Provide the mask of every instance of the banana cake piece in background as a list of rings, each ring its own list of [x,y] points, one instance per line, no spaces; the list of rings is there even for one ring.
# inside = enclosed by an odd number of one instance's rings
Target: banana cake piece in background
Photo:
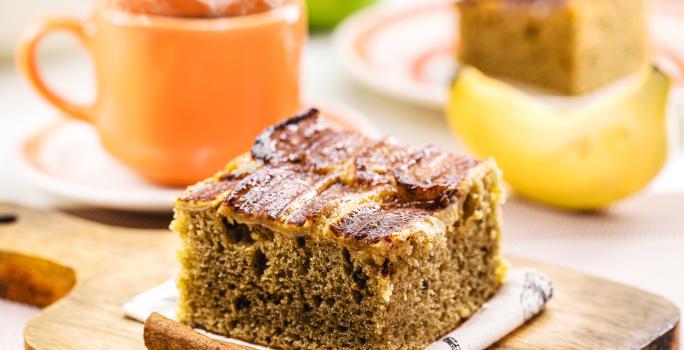
[[[645,0],[464,0],[458,2],[460,34],[459,58],[461,62],[472,65],[489,74],[530,83],[571,95],[583,94],[599,88],[634,72],[648,61],[649,51]]]
[[[452,330],[480,308],[499,288],[506,273],[499,254],[501,192],[499,171],[493,161],[453,155],[430,146],[416,151],[388,139],[370,139],[356,132],[332,128],[312,109],[270,128],[257,138],[250,153],[237,158],[213,177],[188,188],[177,201],[172,229],[180,235],[183,245],[180,254],[182,269],[179,279],[180,303],[179,319],[186,324],[220,334],[276,348],[328,349],[420,349]]]

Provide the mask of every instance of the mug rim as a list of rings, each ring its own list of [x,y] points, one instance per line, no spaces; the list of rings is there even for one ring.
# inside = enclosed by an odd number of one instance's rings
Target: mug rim
[[[214,17],[191,17],[169,16],[154,14],[136,13],[114,8],[104,5],[97,6],[95,10],[95,15],[101,15],[109,19],[113,23],[117,25],[128,26],[143,26],[148,27],[152,26],[173,29],[216,30],[222,30],[236,28],[252,27],[284,20],[290,24],[296,23],[302,15],[302,11],[301,0],[288,0],[285,4],[265,11],[256,13],[236,16]]]

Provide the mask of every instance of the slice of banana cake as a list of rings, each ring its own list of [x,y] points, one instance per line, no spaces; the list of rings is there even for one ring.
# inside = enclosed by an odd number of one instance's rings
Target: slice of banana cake
[[[459,28],[460,34],[459,57],[461,62],[472,65],[486,73],[533,84],[565,94],[579,95],[591,92],[636,72],[648,62],[650,49],[647,16],[647,0],[463,0],[456,2],[459,12]]]
[[[321,119],[314,108],[265,130],[254,142],[251,153],[236,158],[215,176],[188,188],[177,201],[172,229],[180,235],[183,244],[179,256],[182,267],[178,283],[180,294],[179,320],[191,326],[269,347],[291,349],[420,349],[450,331],[474,313],[501,286],[504,270],[499,253],[501,192],[500,173],[493,160],[479,160],[466,156],[456,156],[431,147],[416,150],[396,143],[392,138],[370,139],[357,132],[336,129]]]

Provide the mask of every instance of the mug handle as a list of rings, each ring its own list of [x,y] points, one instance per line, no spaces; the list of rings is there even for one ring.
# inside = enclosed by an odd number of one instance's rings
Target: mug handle
[[[73,118],[93,123],[92,112],[93,106],[83,105],[66,100],[50,89],[44,81],[39,71],[36,54],[36,50],[41,41],[51,32],[58,31],[65,31],[74,35],[87,48],[88,43],[83,21],[75,18],[61,17],[49,17],[33,21],[22,33],[19,39],[16,54],[16,63],[21,72],[26,76],[31,84],[42,97],[69,116]]]

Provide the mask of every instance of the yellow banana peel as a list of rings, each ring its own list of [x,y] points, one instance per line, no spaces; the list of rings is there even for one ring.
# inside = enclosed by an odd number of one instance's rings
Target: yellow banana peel
[[[448,121],[453,132],[472,153],[481,157],[492,156],[503,170],[504,178],[513,188],[522,195],[541,202],[569,209],[586,210],[600,208],[637,192],[659,173],[666,159],[668,147],[666,121],[667,103],[671,82],[667,76],[651,65],[641,70],[623,89],[594,103],[562,108],[541,101],[508,84],[486,76],[473,67],[462,68],[453,84],[449,101],[446,107]]]

